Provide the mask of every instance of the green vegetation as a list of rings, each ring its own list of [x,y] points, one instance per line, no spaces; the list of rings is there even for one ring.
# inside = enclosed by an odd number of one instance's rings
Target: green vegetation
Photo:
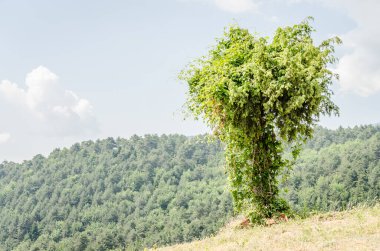
[[[208,144],[204,142],[203,137],[195,138],[175,135],[171,136],[147,136],[143,138],[135,136],[128,140],[110,138],[95,142],[89,141],[73,145],[70,149],[54,150],[47,159],[40,155],[21,164],[7,163],[0,164],[0,250],[107,250],[117,248],[139,249],[156,244],[161,245],[189,241],[214,233],[226,222],[232,211],[232,203],[228,191],[225,187],[225,179],[222,164],[222,148],[220,144]]]
[[[324,41],[319,45],[314,45],[311,35],[313,29],[307,20],[291,27],[278,28],[271,40],[250,34],[248,30],[235,26],[230,27],[207,56],[195,61],[181,74],[181,78],[187,82],[189,88],[187,106],[196,118],[200,117],[212,128],[214,132],[226,145],[225,153],[235,210],[244,214],[254,223],[263,223],[264,219],[289,209],[288,205],[279,195],[278,178],[284,169],[289,168],[299,154],[301,143],[312,137],[313,129],[321,114],[330,115],[338,112],[338,107],[330,100],[332,92],[329,88],[336,76],[328,68],[329,64],[334,63],[336,59],[333,55],[335,43],[340,43],[339,38],[332,38]],[[290,159],[284,158],[284,149],[289,146],[292,153]]]
[[[308,142],[305,149],[285,185],[285,187],[288,191],[285,196],[295,210],[300,211],[319,210],[317,211],[340,210],[359,203],[371,203],[380,198],[380,126],[363,126],[352,129],[346,129],[340,128],[334,131],[318,128],[314,139]]]
[[[164,136],[148,136],[142,137],[134,136],[127,140],[110,138],[94,142],[89,141],[74,145],[68,149],[55,150],[46,158],[40,155],[20,164],[5,162],[0,165],[0,250],[109,250],[126,247],[130,250],[190,241],[214,234],[221,228],[232,215],[232,201],[226,185],[227,179],[223,165],[223,146],[218,142],[206,143],[205,137],[190,138],[178,135]],[[308,142],[287,182],[281,188],[290,190],[284,195],[295,209],[299,211],[341,209],[358,203],[377,200],[380,196],[380,126],[363,126],[350,129],[329,130],[317,127],[315,137]]]

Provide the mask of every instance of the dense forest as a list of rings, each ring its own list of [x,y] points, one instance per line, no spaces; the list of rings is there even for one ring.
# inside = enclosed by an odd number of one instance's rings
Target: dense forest
[[[0,250],[100,250],[125,249],[134,250],[142,248],[188,241],[213,234],[232,216],[232,201],[228,191],[227,178],[223,164],[223,146],[217,141],[209,142],[206,136],[188,137],[177,135],[164,136],[147,135],[143,137],[134,136],[129,139],[111,138],[74,144],[71,148],[56,149],[48,156],[37,155],[31,160],[21,163],[3,162],[0,166]],[[380,126],[361,126],[353,128],[330,130],[318,127],[314,138],[306,144],[287,181],[282,184],[283,195],[296,211],[344,209],[348,206],[364,202],[370,202],[380,198]]]
[[[142,246],[160,245],[187,241],[214,233],[224,224],[231,211],[231,200],[226,189],[224,172],[222,166],[222,147],[219,143],[209,144],[202,138],[188,138],[184,136],[173,135],[157,137],[159,136],[132,137],[128,140],[110,138],[94,142],[89,141],[74,145],[69,149],[55,150],[46,158],[40,155],[21,164],[3,163],[0,167],[0,244],[0,249],[35,250],[106,250],[117,248],[141,249]]]
[[[361,203],[372,203],[380,199],[380,126],[362,126],[346,129],[340,128],[336,130],[329,130],[322,128],[317,128],[315,137],[307,143],[305,147],[283,187],[286,192],[284,196],[291,204],[296,211],[306,211],[315,210],[319,211],[340,210]]]

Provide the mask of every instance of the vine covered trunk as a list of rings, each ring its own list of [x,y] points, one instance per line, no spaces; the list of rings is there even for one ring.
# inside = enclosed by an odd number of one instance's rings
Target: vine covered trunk
[[[314,30],[309,24],[310,18],[292,27],[277,28],[272,40],[250,34],[248,30],[233,26],[226,30],[223,37],[219,39],[215,47],[211,49],[208,55],[197,60],[181,73],[181,78],[187,82],[189,88],[187,106],[196,118],[202,117],[215,133],[226,145],[226,161],[235,208],[250,218],[251,222],[261,222],[279,212],[285,212],[288,208],[287,203],[279,197],[278,178],[281,171],[289,167],[290,160],[283,159],[284,145],[293,145],[292,154],[293,160],[298,156],[300,144],[312,136],[314,124],[319,120],[320,114],[337,114],[338,108],[330,99],[332,92],[329,87],[337,75],[328,69],[328,64],[334,63],[336,59],[332,54],[334,50],[333,43],[340,43],[340,38],[331,38],[315,46],[310,33]]]

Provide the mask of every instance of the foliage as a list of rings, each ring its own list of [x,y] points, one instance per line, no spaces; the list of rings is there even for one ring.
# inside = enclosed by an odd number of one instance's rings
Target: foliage
[[[289,201],[293,209],[299,212],[314,210],[321,211],[340,210],[345,209],[360,203],[372,203],[380,199],[380,127],[366,126],[350,129],[344,129],[340,128],[334,131],[318,128],[317,132],[319,136],[312,140],[301,156],[289,178],[283,186],[288,192],[284,194],[285,198]],[[320,149],[320,144],[327,146]]]
[[[178,135],[162,136],[148,135],[144,137],[134,136],[128,140],[107,138],[103,140],[83,142],[64,149],[56,149],[47,157],[38,155],[31,160],[19,164],[8,162],[0,163],[0,250],[102,250],[123,249],[131,250],[189,241],[216,233],[232,214],[232,199],[226,188],[226,177],[223,171],[223,146],[217,141],[211,144],[205,143],[204,138],[190,138]],[[307,143],[286,183],[281,186],[284,196],[297,211],[345,209],[351,205],[380,199],[380,126],[361,126],[352,128],[330,130],[319,127],[315,129],[315,137]]]
[[[313,128],[320,115],[337,113],[338,109],[330,99],[332,92],[329,88],[335,76],[326,66],[335,62],[333,43],[340,43],[339,37],[323,41],[319,46],[315,46],[311,37],[312,29],[307,19],[298,25],[277,29],[272,41],[252,35],[245,29],[235,26],[230,27],[214,48],[210,50],[209,55],[195,62],[182,72],[181,78],[187,82],[189,90],[187,106],[196,117],[202,117],[226,145],[226,158],[235,208],[249,216],[252,221],[259,222],[277,212],[287,210],[287,203],[278,196],[278,176],[284,168],[289,167],[290,161],[282,157],[286,144],[291,144],[294,159],[299,153],[299,143],[311,137]]]
[[[32,160],[19,164],[8,162],[0,164],[0,250],[108,250],[116,248],[136,250],[155,245],[164,245],[197,239],[214,233],[225,223],[232,211],[232,202],[225,184],[226,177],[222,167],[222,147],[219,143],[209,144],[202,137],[192,138],[177,135],[161,136],[148,135],[144,137],[135,136],[128,140],[110,138],[94,142],[88,141],[74,145],[68,149],[56,149],[46,158],[40,155],[35,156]]]

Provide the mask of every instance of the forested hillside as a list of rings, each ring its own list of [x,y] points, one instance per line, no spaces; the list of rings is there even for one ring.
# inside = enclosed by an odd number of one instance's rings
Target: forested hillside
[[[363,126],[350,129],[346,129],[340,128],[334,131],[321,128],[316,129],[316,136],[313,140],[309,141],[292,171],[287,181],[283,186],[284,190],[288,190],[284,197],[290,202],[294,209],[301,211],[307,211],[311,209],[322,211],[345,209],[348,206],[360,203],[371,203],[375,200],[380,198],[380,126]]]
[[[219,143],[207,144],[203,138],[188,138],[184,136],[158,136],[133,137],[128,140],[110,138],[95,142],[89,141],[74,145],[69,149],[55,150],[46,158],[40,155],[22,164],[4,163],[0,166],[0,250],[56,250],[86,250],[106,250],[118,247],[134,249],[139,249],[143,246],[161,245],[171,243],[189,241],[215,232],[224,224],[231,211],[231,203],[222,166],[222,148]]]
[[[47,157],[39,155],[21,164],[6,162],[0,164],[0,250],[106,250],[119,248],[140,249],[146,247],[189,241],[215,233],[227,220],[232,214],[232,203],[227,187],[227,178],[223,166],[223,147],[219,142],[207,143],[206,137],[188,137],[176,135],[166,136],[148,136],[142,137],[134,136],[127,140],[118,138],[83,142],[68,149],[56,149]],[[380,126],[363,126],[354,128],[331,130],[317,128],[315,138],[307,143],[287,182],[282,185],[284,191],[289,190],[284,195],[296,210],[321,210],[340,209],[352,204],[374,200],[380,198]]]

